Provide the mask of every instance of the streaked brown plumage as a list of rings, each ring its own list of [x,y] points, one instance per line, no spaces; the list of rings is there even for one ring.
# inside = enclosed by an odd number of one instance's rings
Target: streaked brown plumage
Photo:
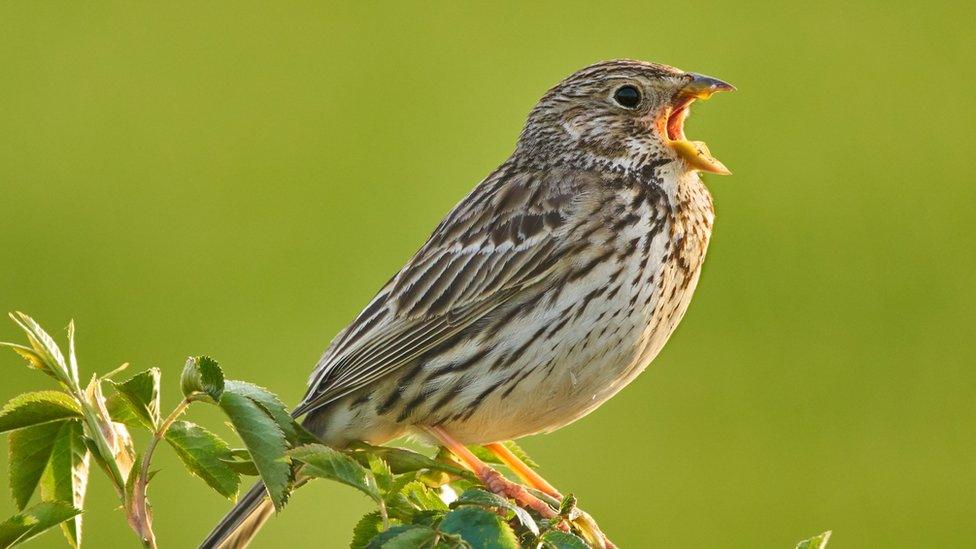
[[[379,443],[409,433],[433,434],[443,442],[488,443],[557,429],[592,411],[631,381],[656,356],[684,314],[698,279],[713,222],[712,200],[696,171],[727,172],[702,144],[685,140],[682,125],[691,101],[732,87],[710,78],[649,62],[619,60],[595,64],[574,74],[550,90],[532,110],[513,154],[454,208],[415,255],[329,347],[310,378],[308,391],[294,413],[328,444],[341,447],[356,439]],[[261,492],[252,492],[204,544],[211,546],[234,529],[260,501]]]

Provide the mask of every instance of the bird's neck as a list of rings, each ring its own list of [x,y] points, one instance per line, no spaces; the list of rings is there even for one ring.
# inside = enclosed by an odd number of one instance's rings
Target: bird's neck
[[[640,144],[623,145],[617,154],[607,154],[607,150],[575,146],[533,146],[520,143],[506,163],[525,169],[544,170],[556,167],[576,169],[582,171],[603,172],[636,179],[648,179],[650,174],[661,170],[662,167],[669,166],[671,173],[680,174],[686,170],[682,162],[667,152],[654,148],[648,148]]]

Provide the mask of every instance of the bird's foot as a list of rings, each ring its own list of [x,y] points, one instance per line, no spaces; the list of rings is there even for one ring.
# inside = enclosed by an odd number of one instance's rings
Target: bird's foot
[[[492,493],[515,500],[522,507],[533,510],[544,518],[549,519],[557,517],[557,512],[542,500],[529,492],[522,486],[507,479],[499,472],[489,467],[486,467],[477,473],[480,480]]]

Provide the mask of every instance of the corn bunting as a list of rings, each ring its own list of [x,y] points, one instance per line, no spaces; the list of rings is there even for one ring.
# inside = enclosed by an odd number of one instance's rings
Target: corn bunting
[[[357,440],[379,443],[407,434],[419,434],[448,448],[492,489],[548,517],[555,511],[520,485],[507,480],[468,451],[464,444],[485,444],[530,487],[560,498],[558,491],[497,442],[558,429],[593,411],[634,379],[659,352],[685,313],[697,282],[713,224],[712,199],[697,172],[730,173],[702,143],[685,138],[683,124],[694,101],[734,87],[720,80],[654,63],[618,59],[585,67],[550,89],[532,109],[513,153],[449,212],[422,247],[333,341],[311,375],[306,395],[294,411],[307,429],[335,448]],[[204,542],[204,547],[246,545],[272,509],[260,484],[247,494]]]

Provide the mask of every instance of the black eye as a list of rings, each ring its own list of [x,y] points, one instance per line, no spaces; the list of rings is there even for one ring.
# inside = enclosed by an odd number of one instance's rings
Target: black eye
[[[629,85],[625,85],[616,90],[613,97],[618,104],[626,108],[633,109],[640,103],[641,95],[639,91],[636,87]]]

